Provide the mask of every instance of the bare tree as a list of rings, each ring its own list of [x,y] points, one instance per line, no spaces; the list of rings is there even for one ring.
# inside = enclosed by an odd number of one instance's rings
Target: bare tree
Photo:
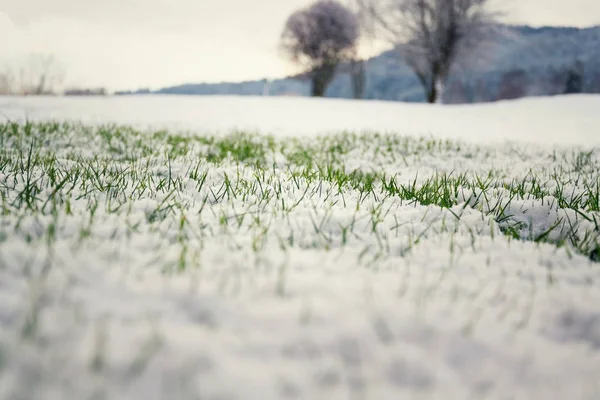
[[[19,74],[20,88],[23,94],[31,94],[38,95],[55,93],[58,87],[62,82],[64,78],[64,71],[62,66],[53,55],[43,54],[30,54],[19,70]]]
[[[9,95],[14,93],[15,87],[15,78],[13,73],[11,69],[6,66],[3,71],[0,72],[0,95]]]
[[[491,11],[489,6],[490,0],[355,0],[358,4],[362,21],[365,27],[371,34],[391,42],[401,53],[406,63],[413,69],[424,88],[427,100],[431,103],[441,101],[445,84],[457,59],[465,56],[483,42],[487,31],[495,25],[499,14]]]
[[[20,60],[17,60],[13,66],[6,65],[0,73],[0,94],[33,95],[51,94],[56,93],[64,78],[64,69],[54,56],[43,54],[32,54]]]
[[[356,15],[337,1],[329,0],[320,0],[307,8],[296,11],[287,19],[281,39],[282,47],[291,60],[302,65],[307,69],[312,82],[311,96],[324,96],[327,87],[335,75],[336,68],[339,63],[350,60],[354,57],[359,34],[359,24]]]

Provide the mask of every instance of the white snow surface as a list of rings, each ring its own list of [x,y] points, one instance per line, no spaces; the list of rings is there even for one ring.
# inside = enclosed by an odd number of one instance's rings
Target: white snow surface
[[[225,176],[255,181],[254,168],[230,161],[217,165],[201,164],[208,173],[205,186],[200,194],[188,172],[197,160],[191,155],[170,160],[155,157],[150,165],[156,178],[172,174],[185,183],[174,195],[181,207],[159,222],[147,223],[148,213],[160,206],[168,193],[149,193],[126,204],[127,213],[113,213],[104,194],[94,198],[100,203],[91,223],[89,194],[75,189],[70,194],[71,212],[59,211],[55,243],[50,247],[44,238],[53,216],[20,212],[0,215],[0,399],[257,399],[377,399],[600,399],[600,265],[565,247],[509,239],[482,209],[468,207],[467,195],[453,210],[372,196],[361,202],[359,191],[347,189],[342,200],[332,183],[295,185],[286,174],[284,154],[273,155],[274,167],[266,172],[267,190],[277,190],[276,182],[283,182],[284,203],[298,205],[286,214],[277,201],[263,203],[253,197],[201,203],[208,192],[220,190]],[[446,107],[390,103],[282,98],[191,97],[53,98],[0,98],[0,113],[10,118],[50,119],[121,123],[186,130],[197,135],[243,129],[313,141],[317,134],[350,131],[391,131],[416,137],[420,134],[461,139],[461,150],[408,155],[395,161],[367,146],[342,156],[347,170],[383,170],[405,181],[426,179],[437,171],[475,172],[500,171],[510,177],[523,177],[531,170],[542,174],[558,165],[550,156],[560,144],[561,151],[600,145],[600,95],[520,100],[496,104]],[[512,213],[532,230],[543,232],[562,215],[574,214],[546,198],[514,201]],[[75,134],[67,144],[58,141],[45,144],[66,167],[74,163],[73,153],[87,158],[107,150]],[[239,230],[222,220],[245,211],[260,218],[266,234],[246,219]],[[343,227],[354,223],[354,232],[342,246]],[[185,217],[187,249],[182,253],[181,218]],[[183,271],[172,271],[183,253],[189,266]],[[377,228],[373,228],[373,208],[381,207]],[[80,241],[80,231],[90,226],[89,237]],[[295,245],[281,245],[293,232]],[[34,333],[25,332],[33,319]],[[594,230],[582,222],[580,230]],[[0,173],[0,184],[10,184]]]
[[[364,101],[286,97],[192,96],[153,96],[94,97],[86,98],[0,97],[0,115],[12,119],[51,119],[106,123],[110,122],[175,129],[189,129],[195,132],[229,132],[234,129],[247,130],[276,135],[310,135],[344,131],[363,131],[396,132],[406,135],[425,135],[481,142],[515,140],[534,143],[600,145],[600,95],[580,95],[532,98],[486,104],[449,106],[376,101]]]

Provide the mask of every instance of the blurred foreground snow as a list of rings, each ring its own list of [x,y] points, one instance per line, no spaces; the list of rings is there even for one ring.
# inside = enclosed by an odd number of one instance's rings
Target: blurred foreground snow
[[[499,399],[599,399],[600,393],[600,266],[586,256],[552,244],[508,239],[486,209],[506,197],[503,186],[491,192],[485,202],[470,208],[467,192],[452,209],[402,200],[376,192],[366,193],[323,180],[307,181],[290,161],[299,154],[286,150],[287,140],[269,147],[264,169],[229,158],[215,165],[200,157],[212,145],[157,137],[142,140],[150,152],[136,159],[128,144],[140,139],[124,129],[112,138],[74,127],[63,136],[6,134],[0,160],[1,209],[0,216],[0,399],[145,399],[324,399]],[[578,174],[593,182],[600,156],[593,151],[573,170],[572,158],[559,159],[551,144],[557,143],[570,158],[575,145],[600,145],[600,97],[584,96],[445,108],[393,103],[296,99],[152,97],[70,99],[0,98],[0,113],[10,117],[69,119],[160,126],[206,132],[255,129],[267,134],[299,135],[326,159],[334,150],[315,145],[315,134],[343,130],[388,130],[415,135],[422,133],[468,140],[457,144],[401,139],[387,150],[381,138],[358,143],[336,156],[341,169],[384,172],[402,182],[421,182],[437,173],[493,174],[501,179],[548,178],[559,165],[573,197],[586,190]],[[538,236],[566,216],[579,223],[572,230],[578,235],[595,231],[589,217],[600,217],[598,211],[564,209],[552,198],[514,200],[506,209],[520,226],[519,237]],[[38,212],[15,206],[29,182],[49,182],[49,168],[35,167],[30,175],[23,173],[32,138],[39,138],[41,161],[53,166],[57,183],[70,173],[69,182],[58,189],[46,185],[38,194]],[[473,144],[469,141],[503,141],[507,139],[535,142],[529,144]],[[167,153],[165,144],[191,146],[184,152]],[[194,166],[206,173],[200,189]],[[234,189],[223,189],[227,178]]]

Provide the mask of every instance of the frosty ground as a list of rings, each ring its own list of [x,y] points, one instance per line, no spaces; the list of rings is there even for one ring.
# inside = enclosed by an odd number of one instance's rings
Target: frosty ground
[[[389,103],[299,99],[215,98],[0,99],[0,168],[0,399],[276,399],[287,398],[314,399],[597,399],[600,395],[600,152],[600,101],[597,95],[533,99],[489,105],[442,107]]]

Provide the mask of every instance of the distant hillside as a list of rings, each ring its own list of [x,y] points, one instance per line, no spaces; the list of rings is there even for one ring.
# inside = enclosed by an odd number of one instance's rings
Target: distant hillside
[[[534,28],[526,26],[508,26],[505,34],[488,47],[487,51],[466,67],[456,69],[451,78],[444,98],[449,103],[481,102],[535,95],[551,95],[571,92],[600,93],[600,27],[582,29],[566,27],[550,27]],[[417,102],[424,101],[423,92],[415,76],[396,51],[391,50],[368,60],[366,69],[367,83],[364,98]],[[161,89],[150,93],[203,95],[220,94],[253,95],[309,95],[309,82],[301,79],[288,78],[271,81],[264,80],[234,83],[202,84],[186,84]],[[352,98],[350,79],[347,74],[340,72],[327,91],[327,97]]]

